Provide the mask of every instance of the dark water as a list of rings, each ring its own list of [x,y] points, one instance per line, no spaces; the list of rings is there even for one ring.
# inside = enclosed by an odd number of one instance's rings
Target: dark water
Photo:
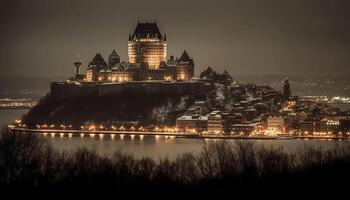
[[[98,153],[106,155],[111,155],[116,151],[120,151],[134,154],[134,156],[139,157],[147,156],[156,159],[164,157],[173,158],[180,154],[188,152],[197,153],[201,151],[203,144],[217,142],[222,140],[212,140],[175,138],[173,139],[162,137],[156,138],[153,136],[145,136],[142,140],[136,136],[133,139],[129,136],[125,135],[122,140],[117,134],[114,139],[107,137],[101,139],[97,136],[93,138],[89,137],[79,138],[81,137],[52,137],[48,135],[46,137],[56,149],[68,151],[73,150],[79,147],[85,147],[96,150]],[[320,147],[327,149],[335,148],[340,145],[350,145],[349,141],[343,140],[336,141],[332,140],[255,140],[256,144],[261,145],[273,146],[275,147],[282,146],[287,152],[301,151],[305,145],[310,145],[316,147]],[[10,122],[22,115],[27,110],[0,110],[0,124],[5,124]],[[236,141],[230,140],[227,141],[233,143]]]

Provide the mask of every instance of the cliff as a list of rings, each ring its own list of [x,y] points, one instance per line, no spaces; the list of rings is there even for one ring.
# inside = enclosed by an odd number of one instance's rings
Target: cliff
[[[86,87],[79,85],[75,86],[71,84],[59,84],[59,87],[51,85],[51,92],[43,99],[23,117],[23,122],[30,126],[34,126],[37,124],[71,124],[76,127],[80,127],[83,123],[107,123],[136,121],[145,126],[159,124],[174,125],[176,118],[181,115],[197,100],[205,100],[206,94],[210,89],[202,84],[171,84],[167,85],[154,83],[141,86],[139,84],[98,85],[94,86],[89,85]],[[92,92],[87,92],[89,87]],[[79,93],[79,90],[84,91]]]

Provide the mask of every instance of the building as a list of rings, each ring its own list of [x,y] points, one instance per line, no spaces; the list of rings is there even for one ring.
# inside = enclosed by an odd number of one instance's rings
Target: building
[[[232,130],[232,125],[234,124],[238,124],[242,122],[243,120],[243,115],[239,113],[234,113],[230,112],[232,113],[222,113],[222,121],[223,129],[224,133],[230,133]]]
[[[108,64],[109,68],[113,68],[116,64],[120,63],[120,58],[116,51],[114,49],[108,58]]]
[[[261,114],[268,113],[268,107],[266,103],[256,103],[254,104],[254,108],[255,108],[257,112],[257,116],[260,116]]]
[[[185,50],[178,59],[174,59],[174,56],[170,56],[170,60],[166,61],[167,43],[165,33],[163,37],[156,23],[140,23],[139,21],[133,34],[129,36],[129,43],[128,48],[129,62],[121,62],[119,56],[114,49],[108,58],[108,65],[100,54],[97,53],[87,68],[85,80],[83,76],[81,79],[88,82],[122,82],[139,81],[154,80],[177,81],[190,81],[194,75],[194,61]]]
[[[270,116],[270,118],[269,116],[267,120],[268,130],[271,131],[275,132],[284,133],[286,130],[286,122],[284,117],[280,116]]]
[[[191,59],[186,51],[184,51],[180,58],[177,61],[176,79],[179,80],[191,80],[194,75],[194,64],[193,59]]]
[[[317,132],[321,132],[325,131],[324,127],[326,127],[326,121],[318,121],[310,120],[307,120],[299,122],[299,129],[301,133],[308,134],[313,134]]]
[[[185,116],[179,117],[176,121],[176,126],[177,130],[181,132],[196,133],[201,133],[207,131],[208,125],[208,117],[206,116],[193,115],[191,116]]]
[[[212,111],[208,116],[208,133],[213,134],[219,134],[223,133],[222,116],[220,115],[220,111]]]
[[[339,118],[328,118],[321,120],[326,122],[327,123],[322,123],[321,132],[333,133],[337,133],[341,130],[341,126],[340,125],[341,119]]]
[[[250,121],[256,118],[257,117],[257,113],[256,109],[252,108],[248,108],[250,109],[246,109],[244,112],[244,115],[247,120]]]
[[[204,101],[196,101],[195,100],[194,105],[193,105],[188,109],[186,110],[185,115],[190,115],[188,116],[197,115],[201,115],[206,116],[208,111],[207,107],[207,103]]]
[[[163,36],[159,30],[158,26],[157,26],[156,22],[152,23],[141,23],[139,21],[133,34],[129,34],[128,49],[129,63],[141,63],[143,62],[148,63],[149,69],[153,70],[154,69],[159,69],[161,63],[166,61],[167,49],[167,42],[166,35]]]
[[[254,123],[249,123],[233,124],[231,128],[231,134],[237,134],[244,135],[248,135],[262,132],[264,129],[264,127],[262,123],[260,122],[256,122]]]
[[[97,53],[93,59],[89,64],[87,68],[86,75],[86,81],[90,82],[94,82],[98,81],[98,73],[102,70],[106,69],[107,68],[107,64],[101,55],[102,54]]]
[[[203,70],[200,74],[199,78],[203,81],[214,82],[223,84],[228,85],[232,84],[233,80],[232,76],[225,70],[222,74],[220,74],[215,71],[210,67],[206,68],[208,69]]]

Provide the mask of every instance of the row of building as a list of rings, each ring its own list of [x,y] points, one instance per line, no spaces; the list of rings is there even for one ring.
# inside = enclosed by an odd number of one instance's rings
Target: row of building
[[[230,116],[224,114],[219,111],[211,111],[207,116],[191,115],[193,116],[186,115],[179,117],[176,121],[176,126],[177,130],[181,132],[196,133],[220,134],[241,134],[248,135],[252,133],[258,133],[264,130],[265,127],[263,123],[259,122],[235,123],[231,119],[230,121]]]
[[[242,134],[246,135],[255,134],[273,135],[288,134],[329,134],[348,133],[350,130],[350,117],[342,113],[337,109],[318,102],[301,100],[291,95],[288,79],[283,81],[283,91],[279,92],[268,86],[258,86],[251,84],[245,85],[236,83],[229,85],[223,84],[222,90],[210,93],[206,102],[197,102],[187,110],[185,114],[176,120],[176,126],[179,131],[195,130],[200,133],[221,134]],[[202,74],[213,74],[212,69],[207,69]],[[223,100],[218,96],[224,96]]]
[[[197,133],[220,134],[249,135],[254,134],[269,135],[273,136],[276,135],[293,134],[295,133],[308,135],[345,133],[349,131],[350,125],[350,118],[346,117],[340,117],[324,119],[318,121],[316,120],[310,120],[298,121],[294,118],[290,116],[269,116],[266,120],[260,121],[247,121],[245,122],[232,120],[232,116],[226,114],[219,111],[213,111],[204,116],[196,115],[186,115],[179,117],[176,121],[176,127],[179,132]]]

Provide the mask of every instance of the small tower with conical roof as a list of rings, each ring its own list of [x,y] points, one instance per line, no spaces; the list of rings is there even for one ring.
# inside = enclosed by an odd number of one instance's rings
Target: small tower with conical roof
[[[117,63],[120,63],[120,58],[118,54],[117,54],[115,50],[114,49],[108,58],[108,66],[109,68],[113,68]]]
[[[186,51],[184,51],[181,56],[177,61],[177,65],[176,69],[177,73],[177,80],[190,80],[193,78],[194,74],[194,65],[193,58],[192,60]]]
[[[97,53],[93,59],[90,63],[87,69],[86,74],[86,81],[95,82],[93,81],[98,81],[98,74],[100,70],[105,69],[107,68],[107,64],[101,55],[102,54]]]

